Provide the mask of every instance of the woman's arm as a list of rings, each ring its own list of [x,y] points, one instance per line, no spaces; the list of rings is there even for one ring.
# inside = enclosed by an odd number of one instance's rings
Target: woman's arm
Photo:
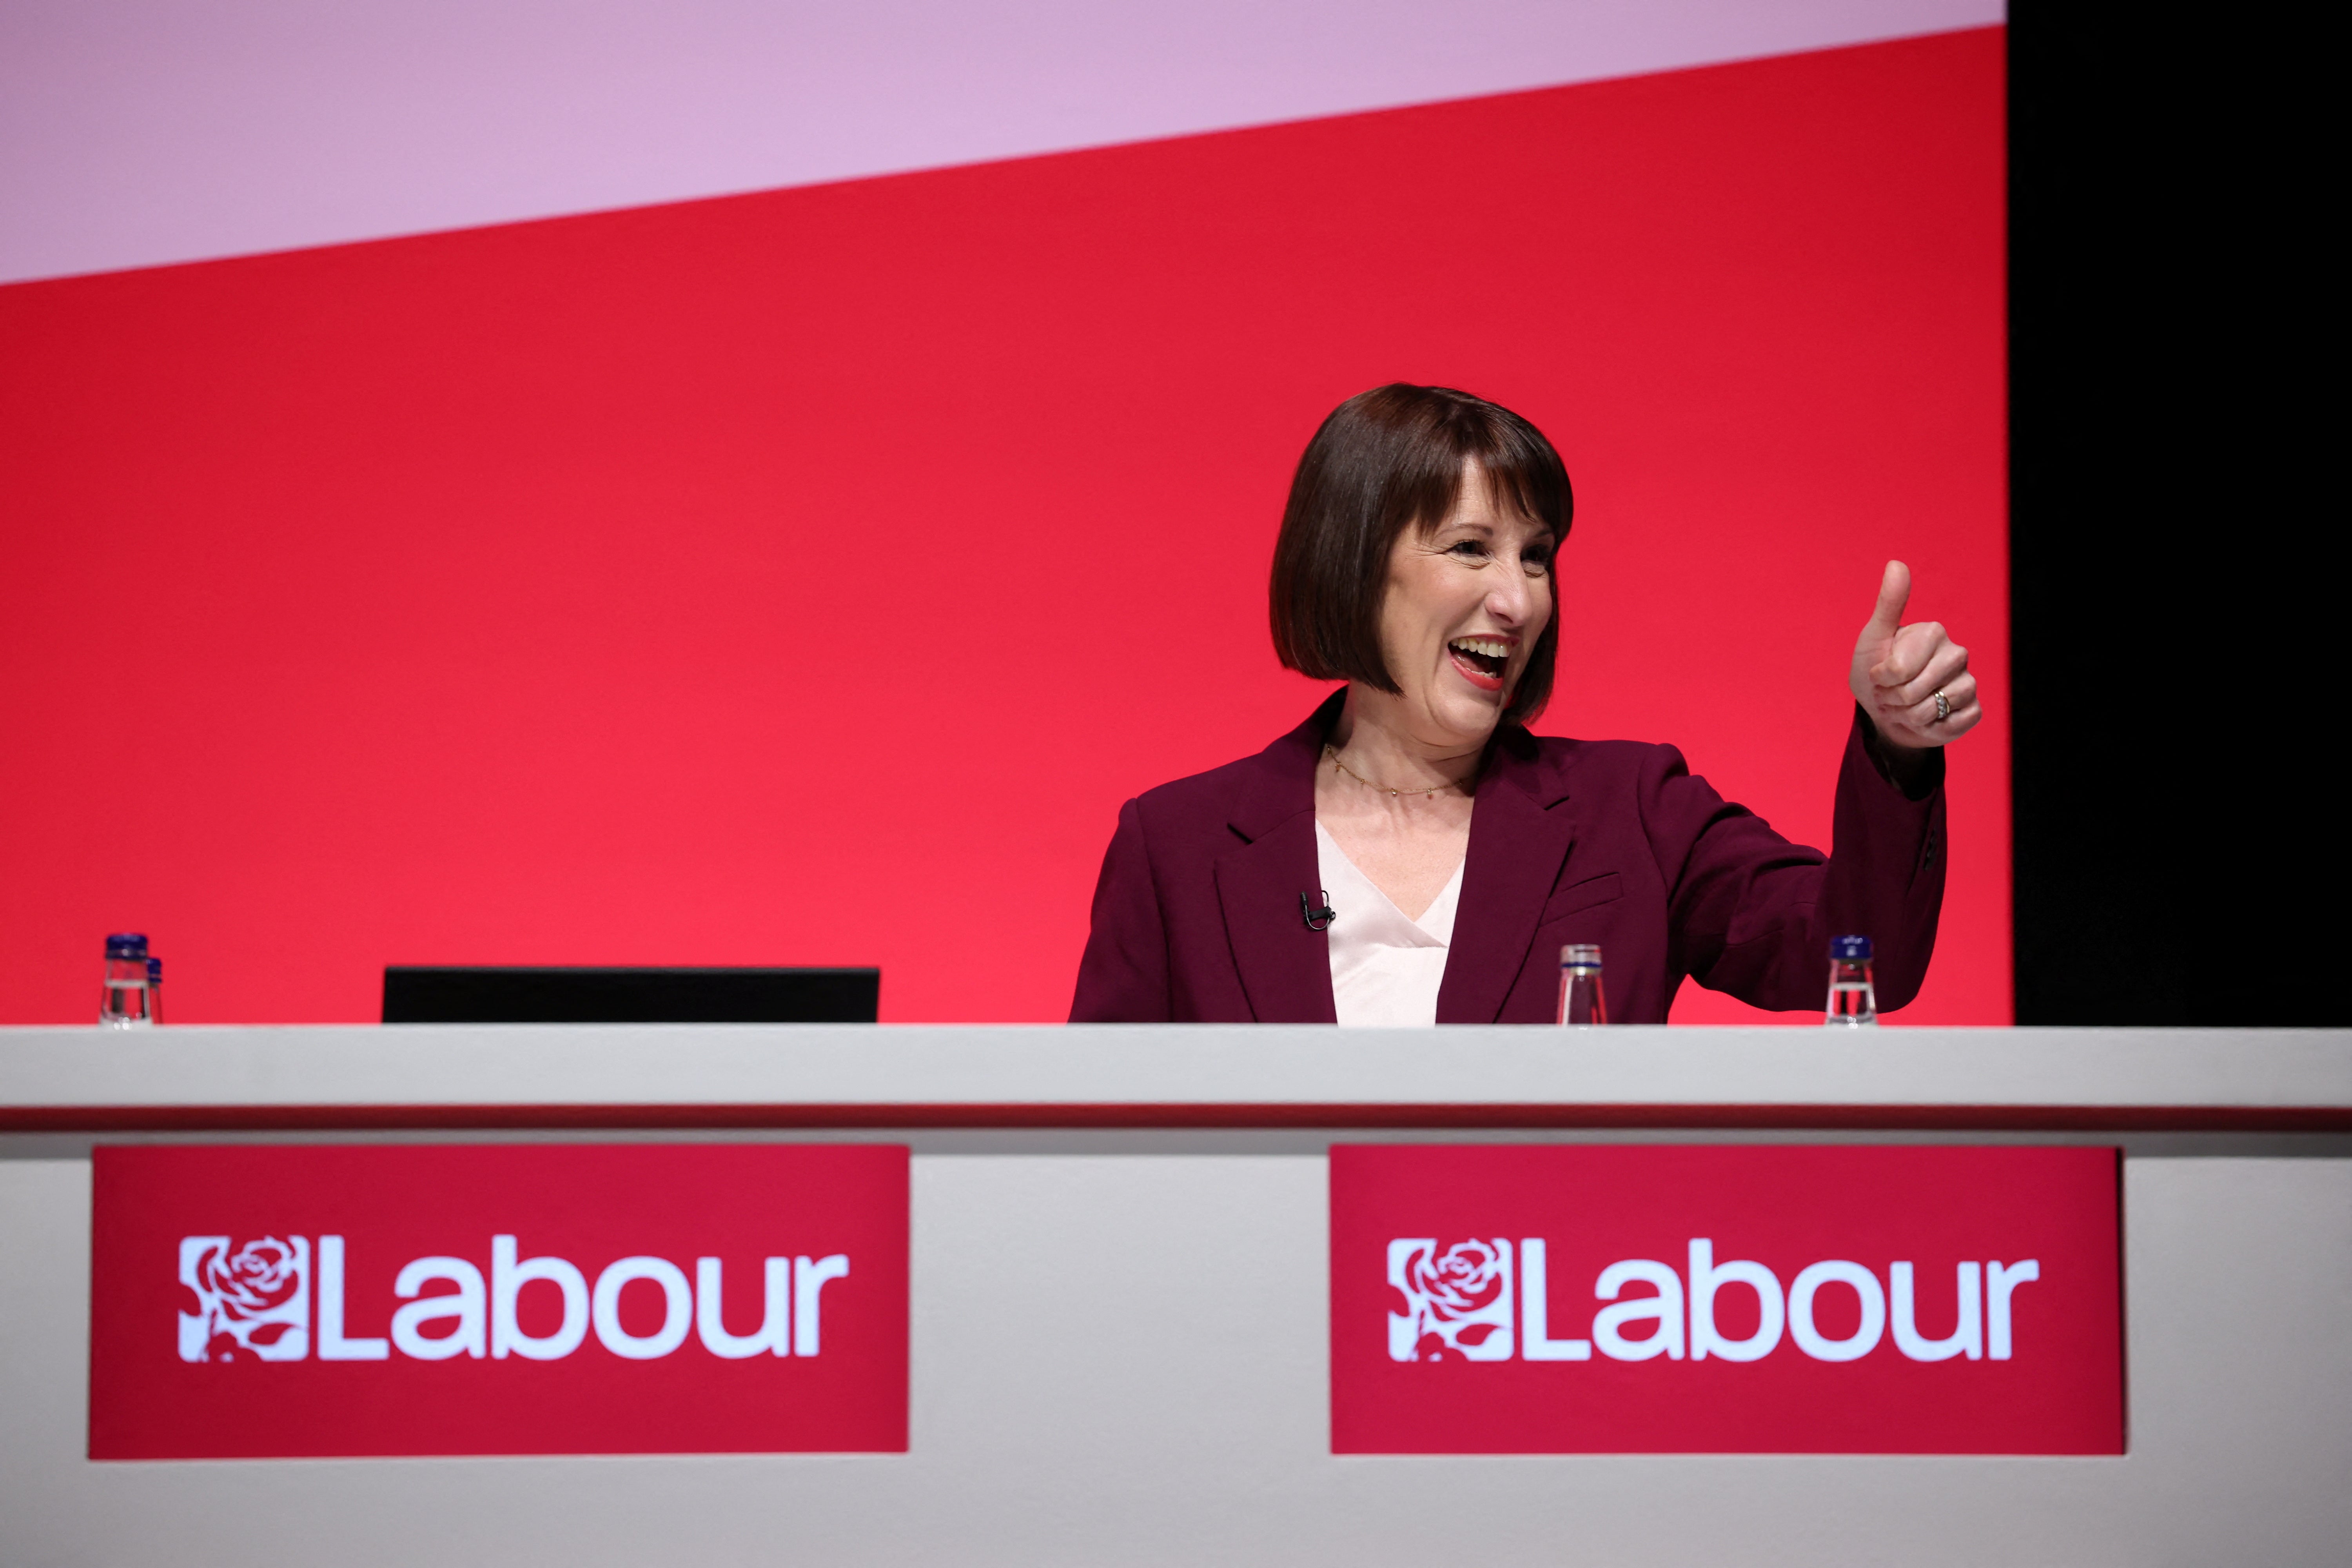
[[[1874,610],[1857,639],[1848,678],[1857,707],[1839,773],[1831,856],[1793,845],[1682,770],[1680,755],[1667,752],[1643,778],[1643,819],[1670,891],[1670,949],[1676,965],[1706,984],[1764,1008],[1794,1009],[1821,1006],[1826,987],[1827,943],[1835,935],[1864,935],[1875,944],[1875,986],[1883,1009],[1906,1005],[1924,983],[1940,912],[1945,865],[1942,750],[1984,717],[1966,653],[1938,623],[1901,624],[1912,584],[1908,567],[1899,561],[1886,563]]]
[[[1166,935],[1155,888],[1138,802],[1131,800],[1121,807],[1115,834],[1107,853],[1092,903],[1090,933],[1078,974],[1069,1022],[1165,1022],[1172,1018]]]
[[[1910,565],[1886,561],[1876,605],[1857,638],[1846,681],[1856,703],[1837,778],[1837,807],[1828,858],[1788,840],[1679,770],[1679,758],[1660,776],[1647,818],[1664,828],[1651,838],[1667,875],[1675,949],[1687,973],[1756,1007],[1817,1008],[1828,985],[1828,949],[1832,936],[1866,936],[1878,950],[1874,973],[1881,1008],[1898,1008],[1920,993],[1943,907],[1943,750],[1985,718],[1965,649],[1935,620],[1903,626],[1903,608],[1910,600]]]
[[[1939,916],[1946,860],[1941,752],[1932,751],[1914,763],[1908,786],[1877,758],[1870,721],[1857,709],[1838,775],[1832,854],[1794,844],[1685,771],[1678,752],[1662,747],[1643,773],[1643,826],[1668,888],[1671,962],[1704,984],[1769,1010],[1819,1009],[1825,1000],[1828,941],[1837,935],[1869,935],[1877,950],[1874,977],[1881,1009],[1897,1008],[1915,997],[1927,973]]]

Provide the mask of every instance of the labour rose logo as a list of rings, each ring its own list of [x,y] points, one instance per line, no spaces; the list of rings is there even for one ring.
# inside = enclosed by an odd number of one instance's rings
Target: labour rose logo
[[[1389,1315],[1389,1352],[1394,1361],[1438,1360],[1449,1350],[1473,1362],[1507,1361],[1513,1355],[1513,1276],[1511,1243],[1505,1239],[1461,1241],[1440,1252],[1435,1238],[1401,1238],[1389,1242],[1388,1283],[1402,1296],[1408,1310]]]
[[[309,1239],[297,1235],[286,1239],[266,1237],[232,1250],[232,1238],[225,1236],[184,1237],[180,1243],[179,1281],[194,1294],[199,1310],[178,1314],[178,1350],[183,1362],[231,1359],[238,1349],[264,1361],[299,1361],[309,1350],[310,1256]]]

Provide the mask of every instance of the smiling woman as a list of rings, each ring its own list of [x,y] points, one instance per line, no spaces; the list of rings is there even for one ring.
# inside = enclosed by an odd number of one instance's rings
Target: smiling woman
[[[1572,517],[1572,489],[1557,451],[1533,425],[1496,405],[1449,389],[1391,384],[1353,397],[1328,417],[1300,460],[1276,549],[1271,590],[1273,641],[1286,667],[1347,684],[1297,729],[1255,756],[1150,791],[1124,805],[1097,890],[1072,1021],[1276,1021],[1384,1025],[1554,1021],[1560,948],[1601,943],[1617,1020],[1660,1023],[1685,974],[1763,1008],[1820,1007],[1832,936],[1867,935],[1875,942],[1880,1009],[1898,1008],[1918,992],[1932,951],[1944,878],[1942,748],[1981,718],[1965,651],[1937,625],[1900,626],[1909,571],[1890,562],[1848,675],[1857,707],[1838,778],[1833,856],[1790,843],[1687,772],[1674,747],[1532,736],[1526,728],[1550,695],[1558,637],[1552,569]]]

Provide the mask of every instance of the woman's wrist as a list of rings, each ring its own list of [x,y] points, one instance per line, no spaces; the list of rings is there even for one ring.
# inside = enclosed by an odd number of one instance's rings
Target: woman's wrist
[[[1880,774],[1913,800],[1923,798],[1940,782],[1940,753],[1938,748],[1917,748],[1902,745],[1888,740],[1859,703],[1856,710],[1863,726],[1865,750]]]

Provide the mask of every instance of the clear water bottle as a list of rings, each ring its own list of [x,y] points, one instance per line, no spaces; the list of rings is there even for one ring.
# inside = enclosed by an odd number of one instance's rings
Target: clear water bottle
[[[1874,1026],[1877,1021],[1872,973],[1873,945],[1870,937],[1847,935],[1832,939],[1829,988],[1825,1021],[1829,1026]]]
[[[144,1027],[152,1022],[147,938],[142,933],[117,933],[105,938],[105,970],[99,1022],[110,1027]]]
[[[151,954],[146,961],[148,990],[147,1004],[150,1024],[160,1025],[162,1021],[161,987],[163,965],[160,958]]]
[[[1598,944],[1564,945],[1560,954],[1559,1024],[1570,1026],[1591,1026],[1608,1023],[1602,984],[1601,949]]]

